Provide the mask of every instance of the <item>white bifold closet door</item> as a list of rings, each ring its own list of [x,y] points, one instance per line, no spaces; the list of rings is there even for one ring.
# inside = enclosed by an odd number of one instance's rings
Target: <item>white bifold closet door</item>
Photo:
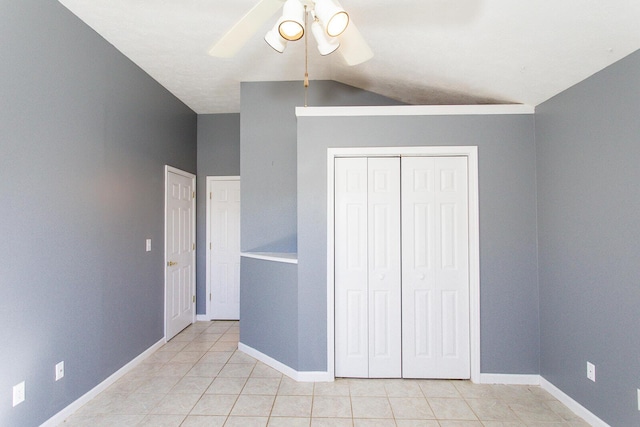
[[[335,375],[339,377],[470,378],[469,327],[468,220],[467,157],[397,157],[393,158],[336,158],[335,163]]]
[[[403,378],[435,378],[470,379],[469,281],[467,157],[404,157],[402,161],[402,305]]]
[[[401,303],[400,268],[400,158],[336,158],[335,163],[335,213],[336,217],[335,278],[336,353],[335,362],[336,376],[401,378]]]

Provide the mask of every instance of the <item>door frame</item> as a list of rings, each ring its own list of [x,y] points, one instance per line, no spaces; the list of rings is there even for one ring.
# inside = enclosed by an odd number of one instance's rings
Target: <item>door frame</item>
[[[168,312],[167,289],[167,265],[168,261],[167,250],[167,233],[168,187],[168,177],[170,172],[189,178],[192,182],[193,193],[192,202],[192,214],[191,229],[192,239],[195,244],[196,240],[196,175],[165,164],[164,171],[164,228],[163,232],[164,238],[164,260],[163,264],[164,290],[164,322],[163,329],[165,343],[167,340],[167,326]],[[191,287],[193,297],[195,300],[196,292],[196,249],[194,248],[192,252],[192,283]],[[193,304],[193,310],[192,323],[196,322],[196,303],[194,299]]]
[[[237,181],[241,182],[241,176],[206,176],[206,192],[209,197],[206,198],[206,259],[205,282],[206,280],[206,293],[205,297],[206,303],[206,311],[205,315],[207,320],[212,320],[211,299],[211,281],[212,279],[210,274],[211,262],[212,243],[209,239],[211,235],[210,218],[213,203],[211,195],[211,186],[214,181]]]
[[[462,156],[467,157],[468,162],[469,258],[470,360],[471,382],[480,383],[480,288],[479,265],[479,205],[478,182],[478,146],[416,146],[414,147],[361,147],[327,148],[327,155],[327,370],[330,378],[335,379],[335,277],[334,254],[335,248],[334,191],[334,158],[339,157],[396,156],[412,156],[441,157]]]

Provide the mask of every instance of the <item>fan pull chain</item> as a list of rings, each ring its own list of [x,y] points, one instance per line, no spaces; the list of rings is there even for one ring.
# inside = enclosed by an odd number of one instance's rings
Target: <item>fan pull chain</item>
[[[304,8],[304,29],[305,37],[304,35],[305,49],[305,64],[304,87],[304,106],[307,107],[308,105],[308,88],[309,84],[308,71],[308,43],[307,20],[307,6],[305,3]]]

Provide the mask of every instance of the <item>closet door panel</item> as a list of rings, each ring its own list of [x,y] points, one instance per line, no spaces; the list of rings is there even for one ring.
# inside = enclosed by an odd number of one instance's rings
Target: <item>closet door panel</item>
[[[369,378],[401,378],[401,294],[400,231],[400,158],[368,158],[368,244],[369,270],[368,274],[369,290]]]
[[[337,158],[335,162],[335,375],[339,377],[368,377],[369,340],[368,335],[368,229],[367,225],[368,217],[367,190],[368,192],[367,158]]]
[[[467,162],[465,157],[410,157],[402,159],[402,274],[403,376],[409,378],[470,378],[469,323],[468,211]]]

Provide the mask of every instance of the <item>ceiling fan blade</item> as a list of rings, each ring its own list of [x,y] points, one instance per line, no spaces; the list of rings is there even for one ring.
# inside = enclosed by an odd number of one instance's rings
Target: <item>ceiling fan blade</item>
[[[209,51],[209,55],[216,57],[227,58],[234,56],[263,24],[282,6],[285,0],[261,0],[238,21]]]
[[[340,42],[340,47],[338,50],[348,65],[353,66],[367,61],[374,56],[373,52],[351,19],[347,28],[341,36],[339,36]]]

